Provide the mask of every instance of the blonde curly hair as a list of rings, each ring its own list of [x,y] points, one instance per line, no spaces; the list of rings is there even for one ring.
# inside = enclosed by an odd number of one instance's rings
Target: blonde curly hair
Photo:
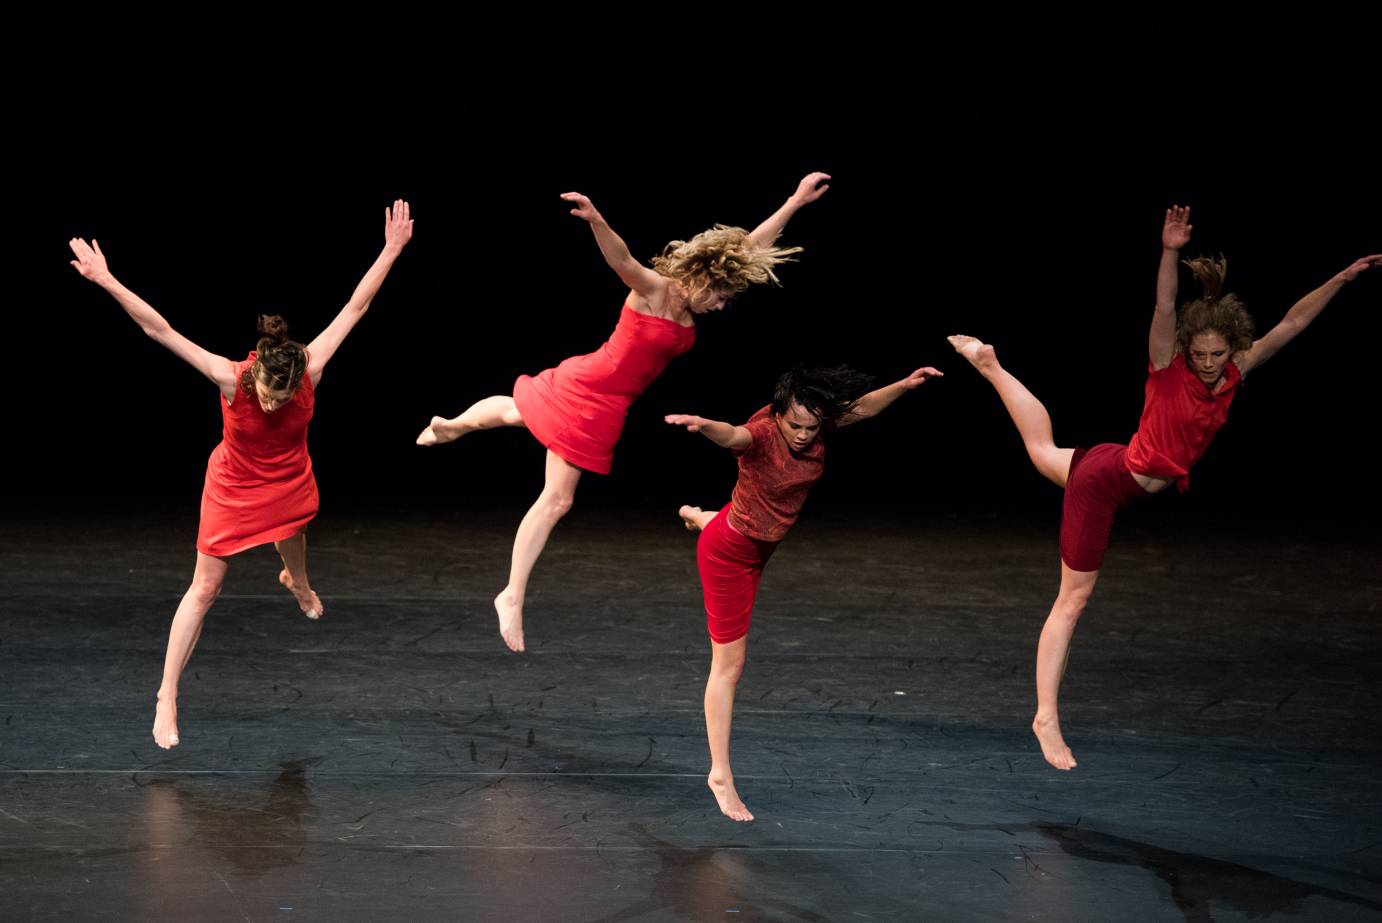
[[[743,293],[751,284],[780,283],[773,269],[802,251],[801,247],[758,246],[747,231],[741,228],[718,224],[686,241],[676,240],[669,242],[651,262],[653,269],[659,274],[682,283],[691,299],[712,288],[732,294]]]

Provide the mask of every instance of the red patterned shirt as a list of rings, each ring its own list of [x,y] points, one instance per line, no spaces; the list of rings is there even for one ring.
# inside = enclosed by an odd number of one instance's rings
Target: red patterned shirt
[[[822,476],[825,447],[819,436],[801,453],[792,450],[778,428],[771,406],[756,412],[744,426],[754,439],[749,449],[737,453],[739,476],[732,494],[729,524],[743,535],[763,541],[780,541],[796,521],[812,486]]]

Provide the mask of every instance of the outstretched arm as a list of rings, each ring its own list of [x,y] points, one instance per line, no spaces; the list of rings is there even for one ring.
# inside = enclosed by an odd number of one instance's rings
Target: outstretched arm
[[[1149,335],[1149,359],[1155,369],[1167,368],[1174,356],[1176,335],[1176,305],[1180,251],[1189,241],[1192,229],[1189,207],[1172,206],[1166,213],[1162,233],[1163,248],[1157,276],[1155,309]]]
[[[117,280],[109,270],[104,254],[95,239],[89,246],[82,238],[73,238],[68,243],[75,257],[70,263],[83,277],[95,283],[112,295],[147,335],[195,368],[213,382],[229,400],[233,398],[236,386],[233,364],[229,359],[210,352],[180,334],[150,305]]]
[[[1299,300],[1287,313],[1283,319],[1266,334],[1254,342],[1250,349],[1234,360],[1244,376],[1252,369],[1267,361],[1308,326],[1343,287],[1370,268],[1382,268],[1382,254],[1375,254],[1355,261],[1328,281]]]
[[[689,432],[700,433],[719,446],[736,451],[744,451],[751,447],[753,442],[752,435],[747,428],[692,415],[672,414],[664,418],[666,423],[685,427]]]
[[[856,402],[850,412],[840,418],[835,426],[839,427],[846,426],[877,415],[903,395],[919,387],[929,379],[943,377],[943,373],[932,367],[922,367],[899,381],[867,393]]]
[[[767,248],[774,244],[785,228],[792,216],[803,206],[819,199],[829,188],[828,181],[832,178],[827,174],[820,172],[813,172],[802,179],[797,189],[780,208],[751,232],[750,238],[759,248]]]
[[[346,337],[365,314],[397,258],[411,238],[413,227],[409,204],[401,199],[395,201],[391,209],[386,206],[385,243],[383,250],[358,284],[350,299],[328,326],[308,345],[309,362],[307,372],[314,387],[319,384],[324,367],[331,359]]]
[[[581,218],[589,224],[601,252],[607,263],[629,288],[646,298],[650,298],[659,288],[667,284],[667,280],[634,258],[625,242],[610,227],[588,197],[576,192],[569,192],[561,195],[562,199],[572,204],[571,214]]]

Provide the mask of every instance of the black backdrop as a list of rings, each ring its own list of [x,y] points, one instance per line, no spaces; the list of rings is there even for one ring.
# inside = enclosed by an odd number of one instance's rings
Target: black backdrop
[[[843,29],[692,44],[493,32],[326,35],[296,26],[270,36],[240,29],[178,38],[36,32],[10,69],[16,90],[11,229],[9,448],[3,453],[10,508],[38,513],[152,507],[192,511],[219,425],[215,388],[143,337],[114,302],[67,267],[68,237],[100,238],[116,274],[197,343],[234,358],[252,348],[256,312],[282,312],[307,340],[335,313],[380,248],[383,205],[402,195],[414,205],[416,238],[324,378],[310,441],[325,504],[465,509],[528,501],[540,484],[543,450],[523,431],[492,432],[434,451],[411,444],[422,424],[604,340],[624,295],[585,227],[556,197],[570,188],[589,194],[640,257],[718,221],[750,226],[771,212],[811,169],[834,174],[831,192],[797,216],[783,240],[807,248],[779,290],[756,289],[700,326],[696,349],[674,363],[633,408],[611,478],[587,478],[577,503],[720,503],[733,479],[733,464],[709,443],[659,422],[668,411],[740,420],[767,401],[775,376],[795,362],[848,362],[889,380],[925,363],[948,372],[878,420],[838,436],[816,509],[1057,514],[1057,493],[1031,470],[995,396],[944,343],[952,331],[981,335],[1051,409],[1062,445],[1126,440],[1138,423],[1162,209],[1173,202],[1193,205],[1194,251],[1227,254],[1231,281],[1266,330],[1297,298],[1361,255],[1382,250],[1376,147],[1371,143],[1378,82],[1369,56],[1321,52],[1311,60],[1242,43],[1203,57],[1134,50],[1111,40],[998,48]],[[1372,364],[1382,301],[1382,273],[1348,287],[1313,327],[1248,382],[1187,496],[1165,502],[1178,514],[1369,527],[1382,491],[1365,447],[1377,433]]]

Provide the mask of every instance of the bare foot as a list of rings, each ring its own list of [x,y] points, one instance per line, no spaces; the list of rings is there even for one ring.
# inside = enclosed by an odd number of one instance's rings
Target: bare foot
[[[678,514],[682,519],[687,530],[693,532],[702,530],[699,518],[704,512],[701,508],[688,505],[684,505],[679,508]]]
[[[1032,728],[1041,746],[1045,759],[1055,768],[1067,771],[1076,767],[1077,763],[1071,750],[1065,743],[1056,717],[1045,719],[1038,715],[1033,722]]]
[[[323,613],[323,606],[318,596],[310,587],[300,590],[296,586],[286,568],[281,571],[278,581],[293,594],[305,616],[313,620],[319,619]]]
[[[455,422],[434,415],[428,427],[423,430],[416,440],[416,445],[429,446],[447,443],[455,440],[465,433]]]
[[[152,730],[152,734],[158,746],[164,749],[170,749],[179,744],[179,738],[176,717],[176,705],[174,701],[158,698],[155,722]]]
[[[522,604],[507,587],[495,598],[494,603],[498,617],[501,636],[511,651],[525,652]]]
[[[738,822],[754,821],[754,817],[741,800],[734,785],[732,775],[720,780],[712,775],[707,777],[707,782],[718,803],[720,809],[724,815]]]
[[[992,346],[984,343],[974,337],[961,335],[947,337],[949,343],[982,374],[997,365],[996,355]]]

